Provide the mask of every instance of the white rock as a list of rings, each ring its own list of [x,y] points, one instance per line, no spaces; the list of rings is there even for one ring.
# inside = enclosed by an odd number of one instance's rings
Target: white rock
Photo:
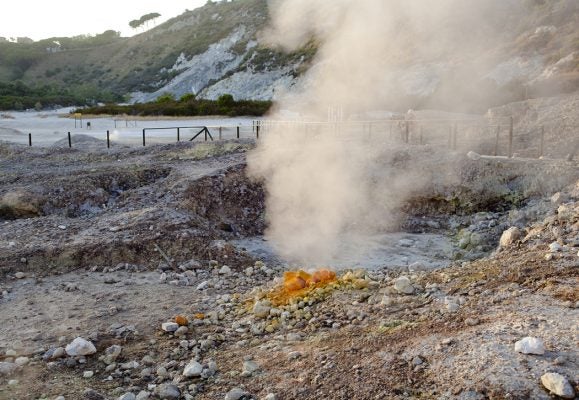
[[[549,391],[558,396],[567,399],[575,399],[575,392],[573,388],[567,379],[563,376],[557,373],[547,373],[541,376],[541,382]]]
[[[136,395],[132,393],[126,393],[118,398],[118,400],[136,400]]]
[[[67,345],[65,349],[66,353],[70,356],[83,356],[90,355],[96,353],[96,349],[92,342],[86,340],[80,337],[78,337],[71,342],[71,343]]]
[[[550,199],[552,203],[556,205],[560,205],[563,201],[563,196],[560,192],[556,192]]]
[[[161,327],[163,331],[168,332],[175,332],[179,329],[179,325],[177,323],[173,322],[165,322],[164,324],[163,322]]]
[[[62,230],[66,230],[67,227],[64,225],[59,225],[58,228]]]
[[[8,386],[15,386],[19,384],[19,381],[17,380],[12,379],[14,380],[9,380],[8,382]]]
[[[198,290],[204,290],[208,288],[209,286],[209,282],[207,281],[203,281],[195,288]]]
[[[26,274],[22,272],[18,272],[15,274],[15,278],[18,279],[24,279],[26,276]]]
[[[191,361],[190,363],[185,366],[183,373],[184,376],[189,377],[200,377],[203,371],[203,365],[196,361]]]
[[[254,271],[253,267],[249,267],[244,270],[246,271],[244,271],[247,276],[252,276],[254,272]]]
[[[28,364],[30,360],[28,357],[19,357],[15,359],[14,363],[18,366],[23,366]]]
[[[530,337],[525,337],[515,343],[515,351],[520,353],[527,354],[543,355],[545,351],[544,345],[542,340],[538,338]]]
[[[401,276],[395,280],[394,287],[397,292],[405,294],[410,294],[414,293],[414,287],[413,287],[409,278],[405,276]]]
[[[55,400],[65,400],[65,397],[63,396],[59,396],[54,399]]]
[[[516,241],[520,239],[521,235],[521,234],[520,230],[516,227],[512,227],[503,232],[503,233],[500,239],[500,246],[503,247],[507,247],[511,245]]]
[[[219,274],[222,275],[227,275],[231,273],[232,271],[230,267],[226,265],[223,265],[219,271]]]
[[[255,316],[259,318],[266,318],[269,314],[271,307],[267,304],[266,303],[261,301],[257,301],[254,305],[252,311]]]
[[[92,371],[85,371],[83,374],[83,376],[84,378],[89,379],[93,377],[94,376],[94,372]]]
[[[572,209],[566,205],[560,205],[557,211],[558,215],[558,219],[562,221],[566,220],[570,220],[572,219],[574,214]]]

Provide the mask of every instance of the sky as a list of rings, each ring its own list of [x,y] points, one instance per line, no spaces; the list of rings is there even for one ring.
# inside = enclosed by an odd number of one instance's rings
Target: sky
[[[156,12],[163,15],[157,20],[157,24],[181,14],[187,9],[191,10],[205,4],[206,0],[141,0],[135,1],[115,0],[82,1],[74,0],[3,0],[0,4],[0,36],[8,38],[13,37],[28,37],[34,40],[38,40],[53,37],[67,37],[85,34],[98,34],[110,29],[121,32],[122,36],[132,36],[135,32],[128,24],[130,20],[138,19],[145,14]]]

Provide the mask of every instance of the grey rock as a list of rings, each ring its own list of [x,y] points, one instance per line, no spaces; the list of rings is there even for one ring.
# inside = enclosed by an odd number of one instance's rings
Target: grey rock
[[[181,393],[179,389],[176,385],[172,384],[161,384],[155,388],[155,392],[160,399],[178,399],[181,395]]]
[[[269,314],[271,308],[266,302],[258,301],[254,304],[252,311],[255,316],[259,318],[266,318]]]
[[[203,371],[203,365],[198,362],[193,360],[190,363],[186,365],[184,369],[183,374],[185,377],[200,377]]]
[[[249,360],[243,362],[243,367],[241,375],[244,376],[250,376],[256,372],[260,370],[260,367],[256,362]]]
[[[105,350],[105,353],[103,357],[103,362],[108,365],[114,363],[121,353],[122,349],[123,348],[119,345],[112,345]]]
[[[126,393],[118,398],[118,400],[136,400],[136,395],[132,393]]]
[[[248,393],[242,389],[238,388],[233,388],[226,394],[225,399],[226,400],[239,400],[249,395],[248,394]]]
[[[515,242],[520,239],[521,235],[520,229],[516,227],[512,227],[503,232],[503,233],[500,239],[500,246],[503,247],[507,247],[511,245]]]
[[[405,276],[401,276],[395,280],[394,287],[395,288],[397,292],[404,294],[410,294],[414,293],[414,287],[413,287],[409,278]]]

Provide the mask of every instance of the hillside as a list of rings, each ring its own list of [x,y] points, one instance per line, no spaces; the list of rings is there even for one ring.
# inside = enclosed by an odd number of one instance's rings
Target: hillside
[[[55,38],[33,43],[17,43],[0,42],[0,82],[19,80],[31,86],[54,85],[72,88],[82,85],[129,96],[135,101],[149,101],[168,91],[177,96],[192,92],[199,96],[214,99],[227,92],[236,98],[269,99],[295,85],[309,84],[303,73],[311,67],[317,50],[314,39],[289,55],[257,44],[258,33],[269,24],[268,0],[238,0],[230,2],[209,3],[202,7],[185,13],[153,29],[130,38],[120,38],[111,30],[92,38]],[[459,107],[470,111],[483,112],[490,106],[577,90],[579,85],[579,3],[573,0],[528,0],[502,2],[489,14],[483,6],[465,17],[465,22],[477,28],[471,36],[478,38],[476,44],[452,35],[452,24],[440,27],[440,35],[448,40],[442,50],[416,54],[415,50],[426,38],[420,38],[420,32],[402,31],[394,39],[383,43],[396,49],[405,45],[405,50],[386,60],[384,88],[397,93],[396,102],[384,105],[403,110],[407,108],[454,108]],[[392,90],[387,82],[396,82]]]

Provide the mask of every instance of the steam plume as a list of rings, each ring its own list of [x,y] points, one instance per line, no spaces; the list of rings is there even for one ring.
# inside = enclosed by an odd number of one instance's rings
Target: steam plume
[[[295,49],[313,36],[319,44],[317,59],[301,86],[279,101],[279,109],[291,109],[316,120],[327,120],[329,108],[340,112],[329,114],[333,118],[388,107],[401,109],[400,93],[434,91],[439,82],[428,74],[447,67],[453,60],[441,60],[460,50],[462,57],[469,53],[475,55],[482,46],[488,46],[493,26],[480,21],[486,17],[494,24],[501,23],[502,8],[517,3],[512,1],[416,0],[281,0],[271,2],[272,24],[261,39],[289,50]],[[340,252],[344,236],[351,242],[362,244],[364,235],[383,229],[393,222],[392,212],[409,194],[422,188],[428,178],[418,167],[411,168],[401,177],[383,167],[397,162],[382,139],[356,140],[352,137],[336,135],[335,131],[318,130],[315,135],[280,127],[277,132],[269,132],[249,159],[250,173],[265,180],[268,195],[267,212],[269,228],[266,234],[281,254],[297,261],[315,263],[330,263]],[[418,63],[425,66],[416,70],[410,82],[400,78],[406,65]]]

